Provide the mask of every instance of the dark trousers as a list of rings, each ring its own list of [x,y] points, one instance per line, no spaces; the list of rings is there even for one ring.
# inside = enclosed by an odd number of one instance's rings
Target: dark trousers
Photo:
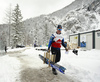
[[[51,53],[54,55],[56,55],[55,62],[56,63],[60,61],[61,55],[60,49],[58,49],[51,47]]]

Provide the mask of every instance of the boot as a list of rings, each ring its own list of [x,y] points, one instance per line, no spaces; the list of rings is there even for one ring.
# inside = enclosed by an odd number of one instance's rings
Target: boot
[[[54,75],[57,75],[57,73],[56,69],[52,68],[52,71]]]

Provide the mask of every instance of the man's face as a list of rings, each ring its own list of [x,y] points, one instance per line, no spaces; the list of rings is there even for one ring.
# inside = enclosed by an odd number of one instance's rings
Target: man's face
[[[57,31],[58,35],[59,33],[60,35],[62,28],[58,28]]]

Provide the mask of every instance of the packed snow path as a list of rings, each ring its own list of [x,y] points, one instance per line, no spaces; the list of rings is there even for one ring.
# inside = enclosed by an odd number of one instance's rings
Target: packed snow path
[[[38,56],[39,54],[37,53],[41,52],[39,53],[43,54],[43,52],[37,51],[36,52],[33,48],[32,49],[27,49],[26,52],[28,52],[28,50],[30,51],[31,50],[31,54],[30,52],[26,54],[25,52],[19,52],[19,51],[12,54],[11,52],[9,55],[9,56],[13,57],[17,57],[18,59],[19,60],[20,60],[22,67],[21,65],[20,77],[20,81],[23,82],[66,82],[64,81],[69,82],[74,82],[74,80],[73,79],[69,79],[69,76],[65,76],[65,75],[60,73],[59,71],[57,76],[53,75],[51,67],[49,69],[48,65],[43,64],[43,60],[42,62],[41,59],[40,60]],[[35,51],[35,53],[33,52]]]

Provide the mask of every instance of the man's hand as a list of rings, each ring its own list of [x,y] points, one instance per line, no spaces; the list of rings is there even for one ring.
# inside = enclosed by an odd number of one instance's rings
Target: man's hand
[[[65,48],[66,51],[68,51],[68,48]]]
[[[50,53],[50,49],[46,51],[48,52],[49,53]]]

